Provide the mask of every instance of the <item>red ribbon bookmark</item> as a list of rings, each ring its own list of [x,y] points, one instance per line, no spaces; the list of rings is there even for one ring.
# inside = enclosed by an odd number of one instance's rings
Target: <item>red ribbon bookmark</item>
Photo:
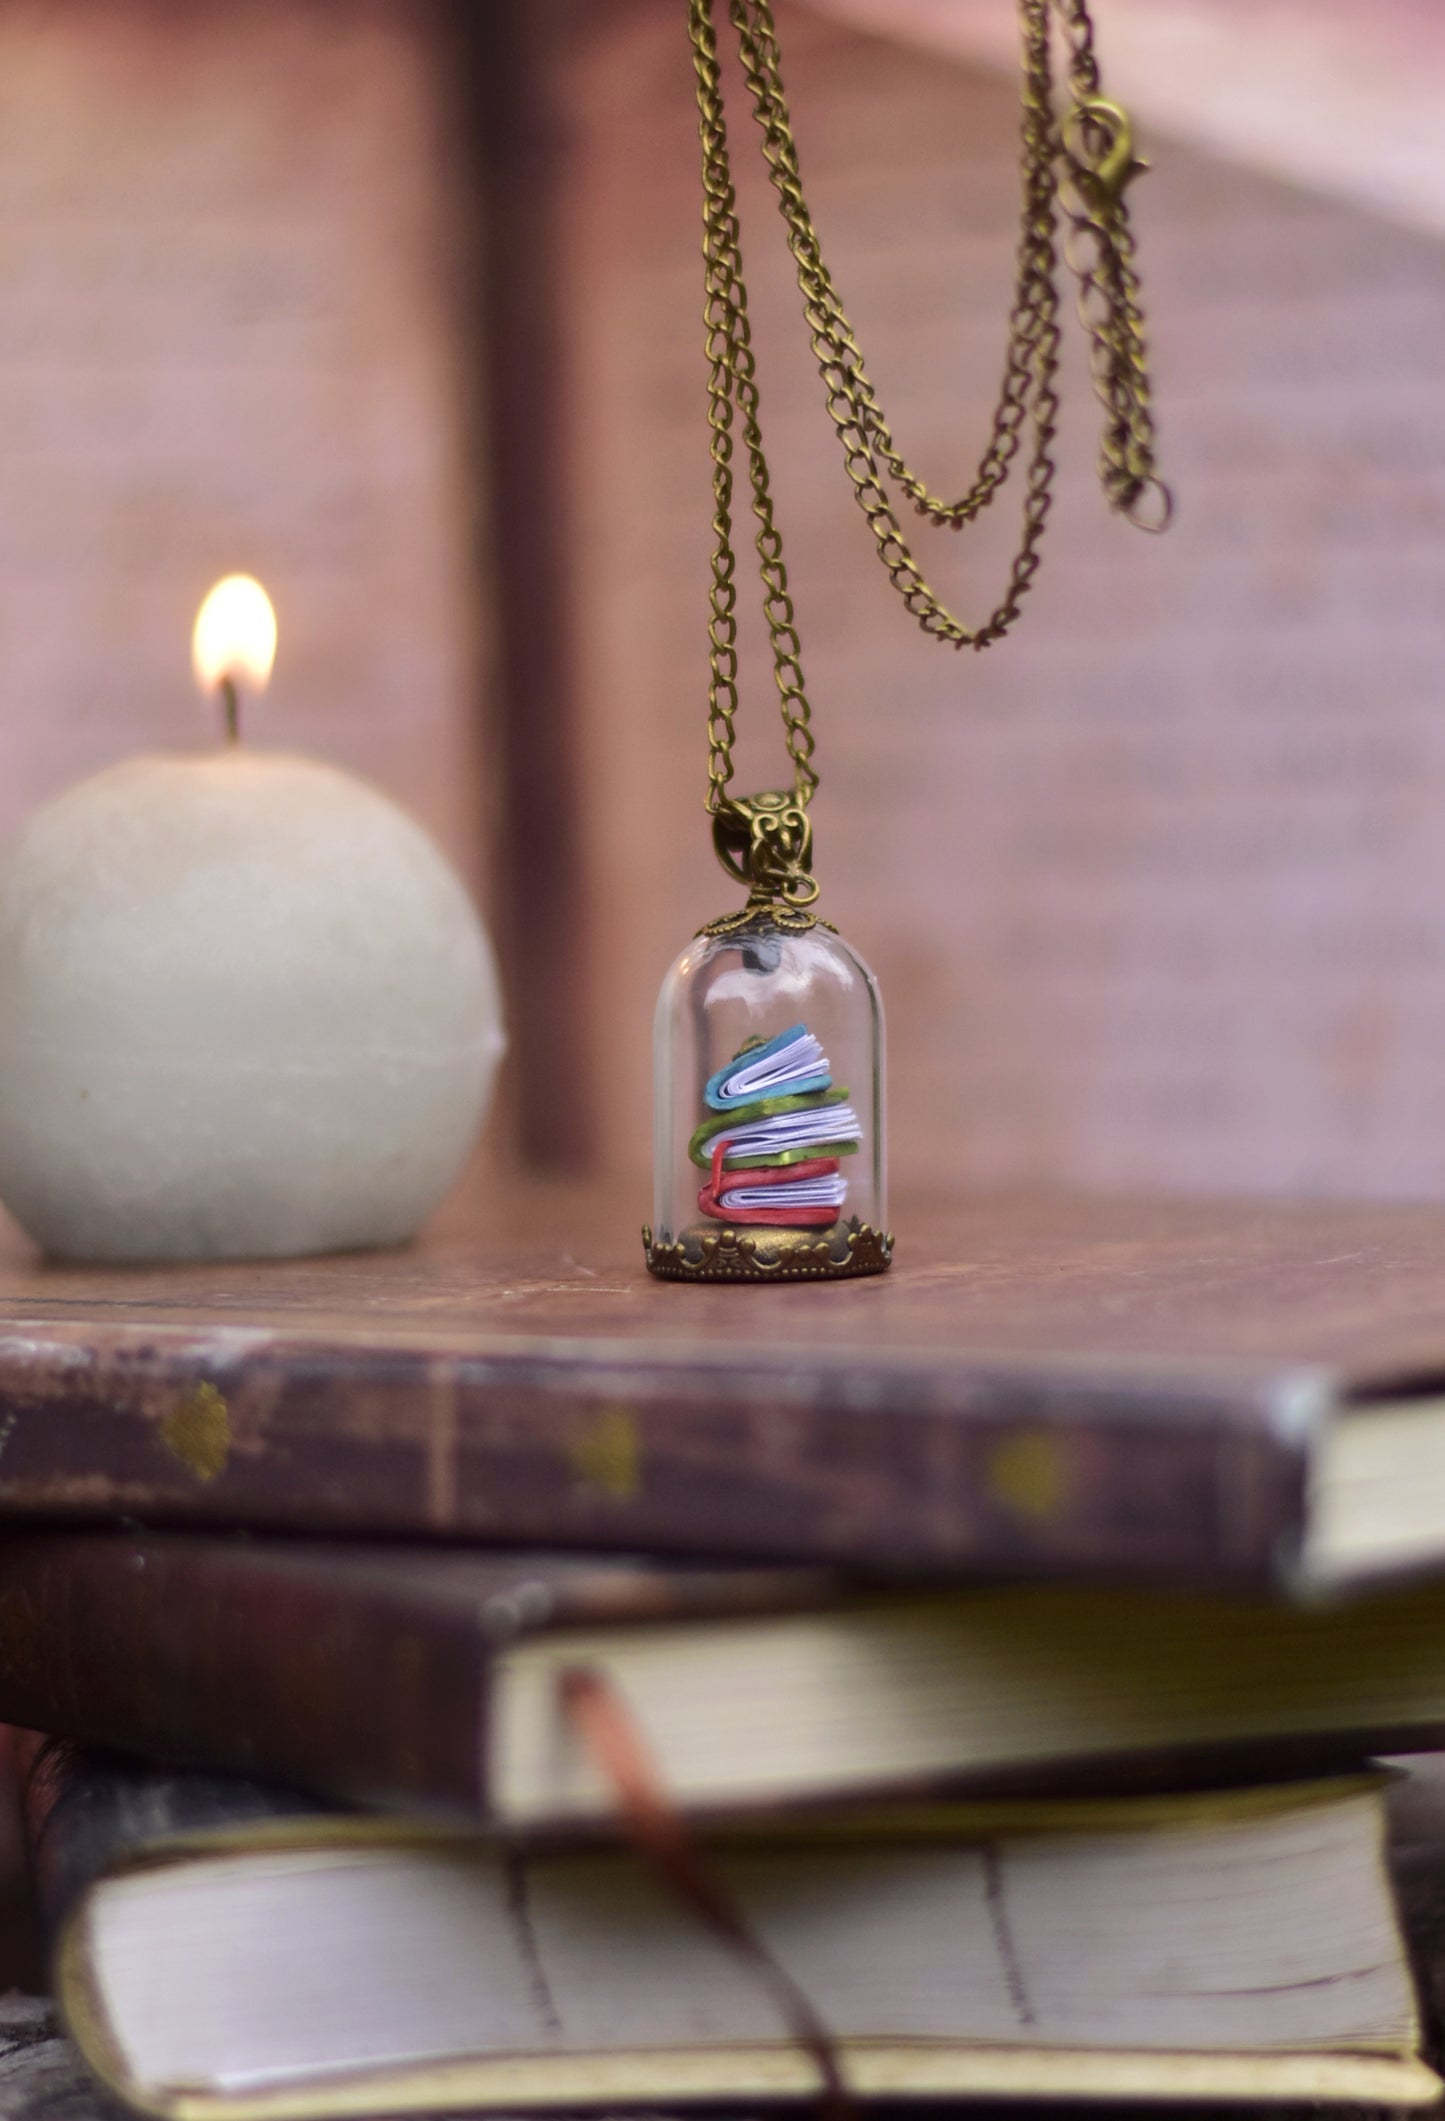
[[[668,1793],[641,1731],[612,1683],[597,1668],[576,1664],[559,1673],[558,1692],[561,1710],[611,1789],[621,1823],[635,1849],[665,1885],[732,1949],[770,1994],[792,2039],[814,2060],[820,2076],[819,2112],[824,2121],[859,2121],[845,2082],[832,2034],[800,1984],[773,1955],[702,1856]]]

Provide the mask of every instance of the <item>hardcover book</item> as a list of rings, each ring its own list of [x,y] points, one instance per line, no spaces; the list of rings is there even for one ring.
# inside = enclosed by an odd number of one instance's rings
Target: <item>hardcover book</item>
[[[1300,1596],[1438,1568],[1445,1559],[1445,1206],[987,1199],[910,1213],[905,1259],[876,1282],[747,1290],[653,1285],[635,1265],[615,1192],[532,1188],[490,1198],[471,1224],[403,1253],[270,1265],[115,1271],[46,1269],[17,1251],[0,1262],[0,1513],[488,1540],[928,1572],[1271,1586]]]
[[[75,1533],[7,1538],[0,1546],[0,1717],[171,1763],[253,1774],[342,1800],[533,1831],[611,1819],[615,1802],[558,1705],[564,1675],[579,1664],[596,1671],[628,1706],[678,1807],[703,1818],[967,1789],[1138,1788],[1353,1766],[1372,1751],[1419,1749],[1445,1741],[1445,1585],[1316,1609],[1232,1596],[1035,1586],[924,1595],[851,1593],[810,1572],[682,1570],[638,1562],[334,1549],[299,1543]]]

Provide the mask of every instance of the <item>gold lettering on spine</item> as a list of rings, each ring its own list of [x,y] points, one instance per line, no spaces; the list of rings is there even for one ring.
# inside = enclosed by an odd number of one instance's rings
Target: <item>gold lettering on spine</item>
[[[576,1431],[568,1453],[575,1474],[583,1485],[615,1501],[629,1500],[639,1492],[641,1484],[642,1456],[635,1410],[623,1402],[608,1402]]]
[[[219,1388],[208,1382],[196,1386],[162,1423],[160,1433],[165,1449],[203,1483],[208,1483],[223,1472],[229,1460],[232,1439],[229,1409]]]

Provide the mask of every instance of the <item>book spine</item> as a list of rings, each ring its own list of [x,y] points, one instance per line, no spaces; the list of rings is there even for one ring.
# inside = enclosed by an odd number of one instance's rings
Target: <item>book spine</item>
[[[541,1349],[481,1356],[299,1345],[231,1336],[134,1337],[51,1326],[0,1348],[0,1513],[375,1534],[464,1536],[511,1543],[980,1574],[1048,1573],[1263,1585],[1273,1578],[1303,1529],[1311,1423],[1279,1417],[1290,1387],[1116,1375],[1092,1381],[929,1360],[826,1363],[802,1357],[780,1376],[775,1358],[750,1365],[746,1345],[703,1366],[685,1345],[676,1363],[617,1350],[554,1359]]]
[[[80,1535],[0,1541],[0,1720],[141,1756],[178,1768],[265,1774],[266,1780],[343,1799],[475,1820],[485,1816],[485,1731],[491,1654],[479,1624],[464,1611],[420,1610],[402,1594],[329,1583],[230,1542],[192,1543]]]

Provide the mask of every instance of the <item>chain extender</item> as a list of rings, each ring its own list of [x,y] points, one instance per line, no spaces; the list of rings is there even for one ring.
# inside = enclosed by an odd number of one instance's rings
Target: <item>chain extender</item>
[[[1059,341],[1055,230],[1060,208],[1066,223],[1064,258],[1079,283],[1078,312],[1089,337],[1092,380],[1105,414],[1098,473],[1109,505],[1143,529],[1162,530],[1170,519],[1171,496],[1155,472],[1155,439],[1139,291],[1125,188],[1140,169],[1126,112],[1102,94],[1086,0],[1019,0],[1022,34],[1022,221],[1003,381],[986,446],[971,487],[955,501],[936,497],[899,451],[825,262],[805,197],[783,84],[771,0],[726,0],[766,164],[778,197],[829,414],[842,444],[846,471],[892,585],[925,632],[955,648],[982,648],[1009,631],[1032,582],[1053,489]],[[818,780],[799,638],[764,450],[712,0],[689,0],[689,24],[697,83],[704,197],[705,324],[714,509],[709,628],[709,810],[720,857],[731,874],[754,883],[753,901],[785,897],[800,914],[818,891],[808,872],[809,835],[783,833],[794,859],[790,882],[779,867],[781,813],[801,825]],[[729,796],[738,697],[737,568],[732,521],[735,414],[746,457],[766,622],[793,780],[793,792],[740,800]],[[957,530],[987,508],[1008,477],[1029,432],[1021,533],[1001,599],[984,623],[971,629],[947,610],[922,576],[885,488],[887,477],[932,524]],[[1072,104],[1061,124],[1054,114],[1050,13],[1065,32]]]

